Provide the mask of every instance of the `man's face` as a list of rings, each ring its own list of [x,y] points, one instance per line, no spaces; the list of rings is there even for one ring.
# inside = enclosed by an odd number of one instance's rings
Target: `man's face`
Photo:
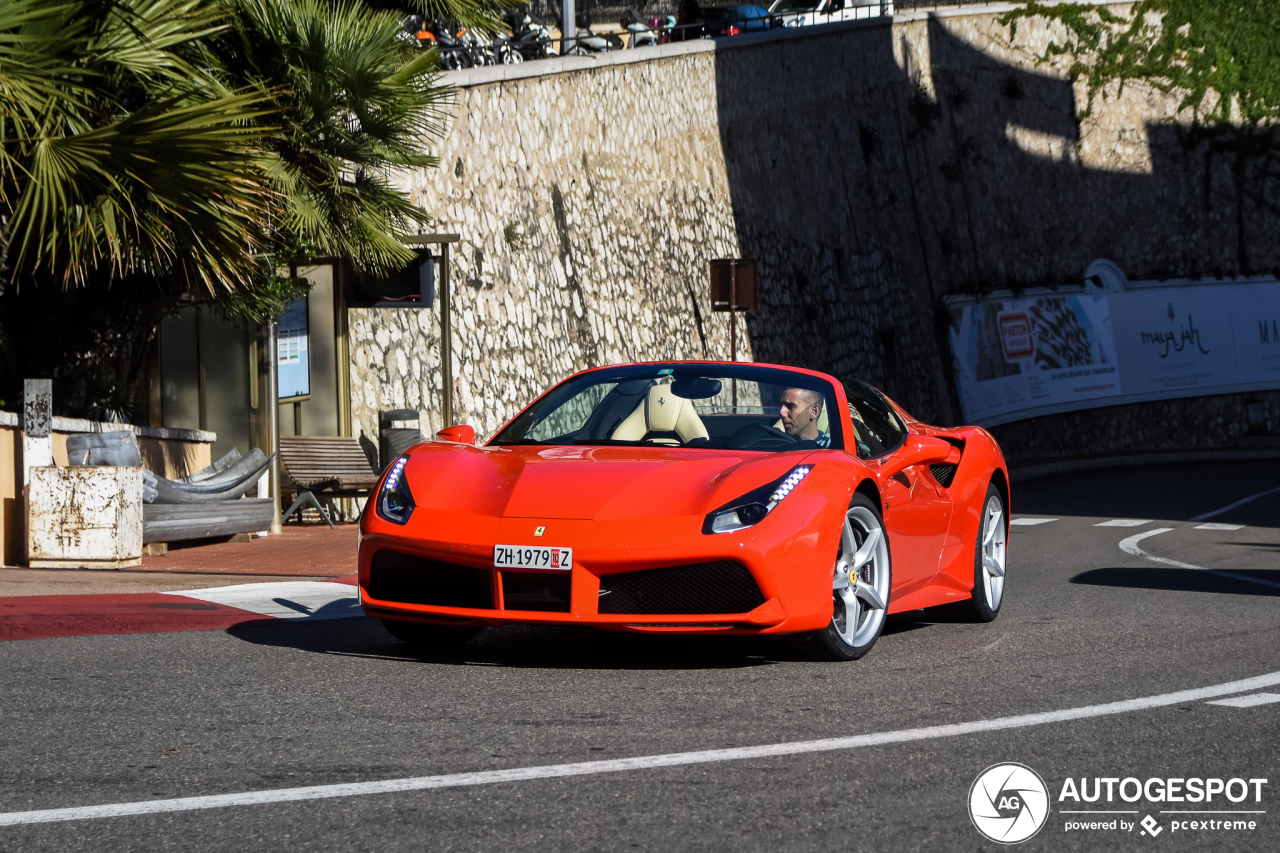
[[[818,437],[817,419],[821,411],[820,398],[816,393],[804,389],[793,388],[785,390],[780,399],[780,414],[785,432],[802,440],[812,440]]]

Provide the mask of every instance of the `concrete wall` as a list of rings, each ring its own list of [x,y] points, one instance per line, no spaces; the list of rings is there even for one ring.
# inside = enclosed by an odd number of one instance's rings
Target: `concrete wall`
[[[463,235],[454,255],[454,381],[457,418],[489,434],[529,399],[573,370],[617,361],[728,356],[726,316],[710,313],[705,268],[710,258],[741,255],[759,259],[764,283],[761,309],[749,317],[740,357],[802,365],[877,383],[920,418],[950,424],[959,417],[950,383],[939,300],[944,294],[1036,285],[1078,287],[1086,264],[1109,257],[1135,279],[1242,273],[1280,265],[1275,216],[1236,193],[1231,168],[1178,126],[1177,97],[1134,86],[1102,102],[1089,120],[1078,120],[1085,94],[1067,78],[1065,64],[1038,64],[1052,28],[1023,21],[1015,44],[995,17],[1005,6],[897,16],[892,24],[872,22],[788,31],[784,34],[679,44],[615,55],[455,73],[454,123],[440,147],[441,167],[402,176],[417,201],[438,216],[437,229]],[[373,436],[377,409],[406,406],[424,410],[428,429],[439,425],[438,312],[386,309],[351,311],[353,426]],[[1070,452],[1050,434],[1034,446],[1009,431],[1011,456]],[[1158,402],[1139,409],[1156,421],[1174,412]],[[1210,424],[1188,443],[1230,437]]]

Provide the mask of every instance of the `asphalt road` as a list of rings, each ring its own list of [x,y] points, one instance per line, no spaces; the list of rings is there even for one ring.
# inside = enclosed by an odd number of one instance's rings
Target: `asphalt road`
[[[171,634],[84,637],[0,643],[0,813],[432,776],[843,738],[843,748],[571,775],[444,787],[164,813],[0,826],[2,850],[616,850],[993,850],[968,817],[969,790],[985,767],[1015,761],[1036,770],[1049,787],[1048,818],[1027,850],[1179,849],[1280,850],[1280,702],[1234,707],[1209,701],[1280,690],[1280,491],[1211,518],[1212,530],[1191,519],[1280,484],[1280,462],[1109,471],[1014,484],[1014,516],[1057,520],[1013,527],[1007,593],[1001,618],[989,625],[938,623],[922,612],[895,617],[869,657],[851,664],[805,662],[783,641],[742,638],[660,638],[524,628],[493,629],[459,650],[414,657],[371,620],[357,619]],[[1261,800],[1193,804],[1059,801],[1066,778],[1266,778]],[[1170,821],[1233,816],[1161,814],[1170,809],[1256,811],[1253,830],[1174,830]],[[1205,688],[1272,674],[1271,683],[1073,714],[1051,713]],[[1065,830],[1067,820],[1137,820],[1155,818],[1159,835],[1119,830]],[[1120,549],[1123,541],[1161,528],[1133,546],[1146,554],[1205,569],[1180,568]],[[872,735],[969,722],[983,724],[879,740]],[[1098,808],[1130,813],[1089,817],[1062,812]],[[1143,522],[1132,526],[1095,526],[1116,519]]]

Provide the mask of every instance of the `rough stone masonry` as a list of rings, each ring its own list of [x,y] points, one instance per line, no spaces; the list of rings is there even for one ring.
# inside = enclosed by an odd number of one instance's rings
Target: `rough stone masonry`
[[[604,57],[556,60],[446,75],[455,92],[452,127],[440,147],[440,167],[400,176],[416,201],[463,238],[453,254],[455,417],[489,435],[534,396],[573,371],[618,361],[729,357],[728,316],[710,311],[706,263],[714,257],[757,257],[763,278],[762,307],[740,324],[739,358],[807,366],[876,383],[922,420],[957,422],[940,298],[949,293],[1035,286],[1079,288],[1084,267],[1098,256],[1115,260],[1132,278],[1231,274],[1280,266],[1274,215],[1236,196],[1228,165],[1185,140],[1175,96],[1132,86],[1103,100],[1088,121],[1079,119],[1085,93],[1067,77],[1065,65],[1038,62],[1053,27],[1023,21],[1014,42],[992,8],[972,7],[943,14],[899,14],[896,19],[789,31],[785,34],[676,44]],[[441,426],[438,310],[351,309],[353,429],[375,435],[377,409],[407,407],[422,410],[424,431]],[[1144,403],[1078,413],[1070,419],[1071,437],[1056,434],[1054,418],[996,428],[1010,457],[1044,457],[1077,452],[1074,437],[1096,435],[1095,453],[1138,447],[1133,423],[1146,426],[1141,445],[1212,446],[1228,443],[1244,419],[1245,399],[1225,396],[1191,433],[1177,423],[1178,404]]]

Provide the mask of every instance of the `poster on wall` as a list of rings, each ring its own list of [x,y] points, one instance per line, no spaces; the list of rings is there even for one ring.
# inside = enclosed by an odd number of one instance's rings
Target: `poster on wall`
[[[1269,287],[1261,286],[1239,290],[1232,294],[1230,301],[1232,320],[1232,338],[1236,347],[1238,361],[1241,368],[1241,381],[1280,387],[1280,282]]]
[[[1241,381],[1237,368],[1237,356],[1233,335],[1230,299],[1217,298],[1216,287],[1179,287],[1111,294],[1110,299],[1113,311],[1118,352],[1127,386],[1131,392],[1147,394],[1211,388],[1231,385]]]
[[[304,297],[289,304],[278,321],[277,344],[277,362],[278,396],[280,400],[308,396],[310,392],[308,298]]]
[[[1110,311],[1106,296],[1081,294],[986,301],[953,308],[953,325],[950,336],[962,406],[969,422],[982,422],[1020,411],[1048,406],[1067,406],[1121,394]]]
[[[1280,282],[1255,280],[1137,287],[1123,292],[1008,299],[992,298],[953,306],[950,336],[957,385],[966,422],[991,425],[1043,414],[1127,402],[1280,388]]]

